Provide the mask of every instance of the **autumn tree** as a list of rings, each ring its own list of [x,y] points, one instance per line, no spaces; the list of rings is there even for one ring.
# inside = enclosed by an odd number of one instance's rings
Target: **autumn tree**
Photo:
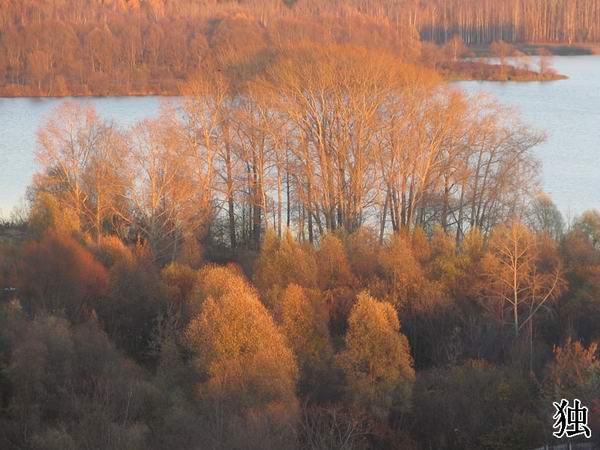
[[[598,301],[600,289],[600,252],[594,244],[593,238],[579,227],[575,227],[570,232],[566,233],[560,245],[561,256],[564,266],[565,275],[568,285],[568,290],[558,300],[556,306],[560,324],[561,334],[566,335],[583,342],[590,342],[599,340],[596,324],[600,310]]]
[[[299,390],[304,393],[314,391],[316,387],[321,387],[321,393],[326,390],[322,379],[328,379],[327,367],[332,364],[333,352],[328,329],[327,312],[325,306],[319,297],[295,284],[290,284],[283,292],[275,311],[280,327],[296,357],[300,368],[300,375]]]
[[[345,239],[345,244],[348,257],[348,261],[353,274],[360,279],[367,280],[374,276],[377,270],[379,252],[380,250],[380,243],[375,234],[370,229],[360,228]]]
[[[94,254],[95,258],[108,269],[112,268],[117,263],[121,261],[132,261],[134,258],[134,253],[131,248],[124,243],[121,239],[113,235],[104,238],[101,242],[91,246],[91,250]]]
[[[184,135],[190,147],[189,163],[192,164],[192,173],[199,192],[198,205],[199,210],[209,211],[215,189],[224,195],[227,202],[229,227],[229,238],[232,249],[237,246],[234,198],[236,188],[237,166],[233,155],[234,151],[230,133],[233,96],[231,90],[230,82],[219,67],[207,68],[191,77],[183,87],[181,93],[185,96],[182,105]]]
[[[378,187],[375,182],[375,167],[368,163],[375,158],[378,151],[376,135],[384,124],[383,115],[395,86],[403,79],[401,65],[389,54],[382,52],[372,52],[346,47],[318,47],[310,46],[283,49],[275,64],[268,68],[264,81],[259,81],[272,96],[275,106],[294,127],[297,141],[291,150],[299,161],[298,169],[303,181],[298,185],[307,215],[309,240],[313,239],[313,224],[320,232],[337,230],[340,226],[351,232],[362,224],[365,209],[373,203]]]
[[[455,295],[461,298],[475,298],[479,295],[481,286],[481,264],[482,260],[485,255],[485,247],[484,236],[479,228],[473,228],[465,235],[463,240],[460,245],[461,266],[464,276],[460,281],[459,285],[455,286],[458,290]]]
[[[355,405],[365,409],[380,419],[385,419],[392,409],[406,410],[410,402],[410,395],[414,374],[408,341],[400,331],[400,326],[396,312],[390,304],[379,302],[364,292],[358,295],[357,304],[353,307],[349,320],[349,326],[345,341],[346,345],[345,350],[339,356],[339,361],[343,368],[347,379],[348,398]]]
[[[490,309],[496,312],[498,318],[502,320],[510,317],[515,337],[518,337],[522,328],[529,325],[539,310],[558,296],[562,287],[562,270],[553,248],[543,248],[547,245],[554,245],[537,236],[516,220],[509,224],[497,227],[493,232],[490,243],[490,252],[483,263],[488,282],[484,290],[484,295]]]
[[[176,263],[172,263],[161,270],[161,280],[165,285],[168,292],[168,303],[172,309],[171,313],[177,315],[186,324],[197,311],[192,305],[192,294],[198,280],[198,274],[191,267]]]
[[[425,217],[434,207],[439,208],[438,218],[444,227],[448,225],[448,217],[453,190],[464,180],[468,147],[462,144],[470,131],[466,100],[459,94],[448,91],[435,74],[415,69],[406,72],[404,84],[396,92],[382,136],[385,143],[378,155],[379,170],[385,187],[385,195],[382,199],[381,229],[385,230],[388,221],[395,233],[403,229],[410,230],[425,224]],[[440,198],[440,204],[435,206],[429,202],[432,197]],[[459,222],[463,219],[459,212]]]
[[[546,233],[558,242],[564,233],[565,225],[562,215],[556,206],[546,194],[540,193],[532,202],[530,209],[525,219],[528,226],[535,232],[542,233]]]
[[[585,404],[600,395],[600,365],[597,358],[597,343],[592,343],[587,347],[580,342],[569,338],[563,345],[554,347],[554,359],[549,365],[544,384],[545,394],[550,398],[558,399],[563,398],[571,399],[578,398]]]
[[[40,242],[31,242],[23,248],[19,263],[18,278],[19,285],[22,289],[26,307],[33,312],[43,310],[56,313],[63,312],[72,320],[76,322],[83,320],[99,305],[99,301],[107,294],[109,286],[109,279],[107,271],[94,257],[89,251],[71,237],[49,232]]]
[[[196,274],[193,286],[189,296],[189,303],[186,309],[188,314],[184,314],[184,319],[189,320],[197,316],[204,302],[209,298],[219,298],[230,289],[236,286],[245,288],[245,290],[254,292],[254,288],[250,284],[243,274],[240,268],[232,264],[227,266],[221,266],[209,264],[200,269]],[[187,271],[190,277],[192,274]]]
[[[587,346],[581,342],[573,340],[569,337],[559,346],[553,348],[554,359],[549,362],[542,385],[542,399],[545,403],[558,402],[562,399],[567,399],[570,403],[577,398],[582,404],[590,407],[589,425],[594,436],[597,431],[597,407],[600,394],[600,364],[598,360],[597,342],[592,342]],[[550,415],[546,413],[547,420],[551,420]]]
[[[36,154],[36,158],[42,168],[42,179],[37,180],[40,188],[53,193],[64,208],[72,210],[82,223],[86,219],[87,205],[89,193],[86,189],[85,178],[90,162],[97,150],[102,137],[103,127],[92,105],[80,106],[72,102],[66,102],[59,107],[38,134],[39,145]]]
[[[291,233],[287,232],[280,241],[273,232],[268,232],[264,238],[260,255],[256,262],[254,274],[254,283],[269,305],[273,305],[276,296],[292,282],[306,288],[316,288],[318,278],[318,269],[313,249],[294,240]]]
[[[379,265],[389,284],[390,294],[392,300],[397,307],[401,307],[410,299],[410,295],[416,292],[423,280],[424,276],[422,268],[419,262],[414,255],[409,236],[405,234],[394,234],[382,249],[379,256]]]
[[[574,229],[580,231],[586,235],[592,244],[596,248],[600,247],[600,212],[593,210],[585,212],[579,217],[575,220]]]
[[[73,210],[62,206],[54,195],[46,192],[37,192],[29,211],[28,224],[29,229],[32,235],[37,238],[42,238],[47,231],[53,231],[63,235],[76,234],[80,229],[80,219]]]
[[[189,140],[175,114],[165,112],[160,120],[142,122],[133,129],[130,136],[130,149],[128,157],[128,166],[132,169],[129,173],[127,195],[133,209],[129,215],[122,218],[140,231],[142,237],[148,242],[156,260],[162,262],[166,262],[175,260],[185,239],[196,239],[211,213],[210,208],[202,200],[206,195],[205,186],[197,176],[197,167],[195,163],[195,148]]]
[[[220,296],[208,298],[203,304],[199,315],[192,320],[184,334],[190,349],[194,354],[194,365],[205,380],[198,388],[199,399],[209,408],[208,414],[215,425],[214,435],[218,442],[242,445],[240,439],[263,439],[266,444],[271,437],[284,446],[290,437],[288,427],[295,422],[297,403],[295,392],[298,372],[296,360],[286,341],[266,309],[251,290],[239,285],[226,287]],[[257,435],[252,434],[253,425],[258,426]],[[236,429],[236,420],[241,428]]]
[[[126,207],[124,203],[126,184],[126,178],[125,174],[127,150],[125,140],[121,132],[112,125],[104,125],[102,132],[102,137],[98,142],[94,151],[89,157],[83,177],[87,194],[86,213],[97,242],[99,243],[105,233],[105,227],[110,231],[114,230],[114,219],[121,215]]]
[[[320,248],[316,255],[319,278],[319,287],[324,290],[336,287],[348,286],[352,284],[352,275],[347,256],[346,250],[340,239],[331,233],[325,235],[321,242]]]
[[[460,35],[456,35],[446,43],[444,47],[444,51],[449,57],[452,61],[456,61],[464,55],[468,51]]]

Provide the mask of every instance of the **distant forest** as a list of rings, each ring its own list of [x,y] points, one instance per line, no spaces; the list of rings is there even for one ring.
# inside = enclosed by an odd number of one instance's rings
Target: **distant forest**
[[[194,0],[169,1],[165,0],[47,0],[1,0],[0,9],[0,96],[122,95],[179,94],[179,85],[212,59],[264,52],[287,42],[310,41],[367,46],[392,50],[407,62],[429,61],[431,54],[429,41],[441,45],[455,39],[469,46],[482,46],[497,41],[520,43],[594,43],[600,41],[600,0],[432,0],[427,2],[412,0],[342,0],[324,2],[316,0],[260,0],[238,1]]]

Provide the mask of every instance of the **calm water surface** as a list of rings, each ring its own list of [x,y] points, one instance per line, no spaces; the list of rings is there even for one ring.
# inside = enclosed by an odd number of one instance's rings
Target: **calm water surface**
[[[37,130],[47,119],[52,112],[65,99],[0,98],[0,217],[9,215],[15,205],[21,204],[27,188],[31,182],[32,175],[37,169],[34,157],[37,141]],[[75,98],[70,100],[81,102],[92,102],[101,117],[112,120],[125,127],[146,118],[152,117],[158,114],[163,99],[156,97],[94,97],[92,98]]]
[[[502,103],[515,106],[519,109],[524,120],[534,128],[545,131],[548,137],[545,143],[536,148],[535,153],[542,163],[542,183],[544,191],[550,195],[561,211],[567,218],[571,218],[587,209],[600,209],[600,56],[569,56],[554,58],[554,65],[558,72],[569,76],[568,80],[549,82],[508,83],[486,82],[462,82],[456,83],[469,92],[474,93],[482,91],[490,93]]]
[[[572,217],[587,209],[600,208],[600,56],[555,57],[555,66],[559,72],[570,76],[568,80],[545,83],[534,82],[528,83],[463,82],[456,84],[473,94],[482,91],[490,93],[503,103],[517,107],[521,112],[526,122],[548,134],[548,141],[536,149],[536,154],[542,162],[542,175],[543,187],[566,216]],[[36,131],[62,99],[0,99],[0,214],[5,216],[21,201],[36,169],[34,154],[36,143]],[[145,118],[155,116],[159,110],[161,99],[154,97],[125,97],[121,98],[92,98],[74,100],[92,102],[101,116],[113,120],[122,125],[128,125]]]

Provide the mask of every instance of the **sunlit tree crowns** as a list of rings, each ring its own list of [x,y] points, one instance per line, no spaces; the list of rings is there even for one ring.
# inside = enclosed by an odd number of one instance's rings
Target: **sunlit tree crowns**
[[[357,304],[353,307],[349,320],[349,328],[346,337],[346,350],[340,355],[339,359],[347,378],[349,401],[381,417],[386,417],[393,406],[405,407],[408,403],[412,384],[415,375],[407,339],[400,332],[400,325],[395,309],[389,304],[377,301],[364,292],[359,294]]]
[[[200,313],[188,326],[185,336],[188,343],[195,356],[194,365],[206,379],[201,388],[201,393],[226,404],[237,405],[236,409],[263,406],[276,402],[282,402],[290,405],[295,404],[295,389],[298,370],[294,355],[266,309],[254,293],[243,284],[229,283],[217,297],[210,297],[203,303]]]
[[[319,285],[323,290],[337,286],[349,286],[352,282],[352,274],[348,260],[346,250],[338,237],[331,233],[324,236],[317,256],[317,260],[319,271]]]
[[[285,335],[298,360],[302,372],[301,379],[301,390],[306,389],[310,384],[315,385],[319,383],[318,377],[331,363],[333,353],[327,323],[327,314],[323,303],[311,298],[303,288],[295,284],[290,284],[284,291],[276,311],[281,330]]]

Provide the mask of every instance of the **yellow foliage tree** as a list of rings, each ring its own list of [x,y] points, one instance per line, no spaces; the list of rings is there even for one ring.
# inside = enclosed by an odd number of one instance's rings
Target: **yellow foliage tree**
[[[244,429],[262,423],[270,429],[289,426],[296,416],[298,406],[295,394],[298,371],[296,360],[283,335],[278,329],[269,313],[253,291],[243,284],[235,282],[235,276],[226,284],[219,295],[207,298],[202,305],[200,313],[190,322],[185,334],[186,340],[194,355],[194,365],[205,380],[199,387],[198,391],[204,405],[211,409],[210,414],[214,415],[217,438],[225,443],[234,426]]]
[[[168,304],[173,310],[171,312],[181,316],[185,324],[190,320],[193,313],[192,304],[192,293],[197,282],[198,278],[198,273],[188,266],[177,263],[172,263],[161,270],[161,280],[167,288]]]
[[[232,264],[227,266],[219,266],[211,264],[204,267],[198,272],[197,279],[192,291],[192,301],[199,306],[207,299],[211,297],[215,299],[219,298],[225,294],[229,289],[235,286],[239,286],[249,291],[254,291],[243,274],[240,268]]]
[[[80,221],[78,216],[72,209],[62,206],[54,196],[43,191],[36,193],[34,202],[30,211],[28,220],[29,228],[33,236],[40,238],[47,230],[53,230],[58,233],[67,235],[75,233],[80,230]]]
[[[346,244],[349,262],[354,275],[361,279],[369,279],[376,273],[380,245],[377,236],[367,228],[362,227],[347,237]]]
[[[352,274],[345,249],[341,241],[333,234],[330,233],[325,235],[322,240],[320,248],[317,255],[319,286],[322,290],[344,286],[348,286],[352,284]]]
[[[292,235],[288,231],[280,241],[273,231],[266,231],[260,254],[255,267],[254,276],[254,283],[268,305],[273,306],[276,302],[282,290],[292,282],[306,288],[314,288],[317,284],[317,265],[313,249],[295,241]]]
[[[277,315],[280,326],[296,356],[301,370],[300,390],[319,384],[319,377],[330,364],[333,353],[327,323],[327,313],[322,302],[318,302],[308,296],[306,290],[295,284],[290,284],[283,293],[277,309]]]
[[[404,234],[394,234],[389,242],[381,251],[379,257],[379,263],[382,270],[386,277],[391,282],[390,286],[392,299],[396,307],[404,306],[408,299],[410,294],[414,293],[423,282],[424,276],[422,267],[414,254],[408,237]]]
[[[353,307],[349,320],[349,327],[346,337],[346,350],[339,355],[339,361],[347,377],[348,394],[352,403],[367,410],[380,419],[385,419],[393,406],[404,410],[409,405],[411,388],[415,377],[408,341],[404,335],[400,333],[400,325],[397,314],[392,305],[375,300],[368,294],[364,292],[358,295],[357,304]]]

